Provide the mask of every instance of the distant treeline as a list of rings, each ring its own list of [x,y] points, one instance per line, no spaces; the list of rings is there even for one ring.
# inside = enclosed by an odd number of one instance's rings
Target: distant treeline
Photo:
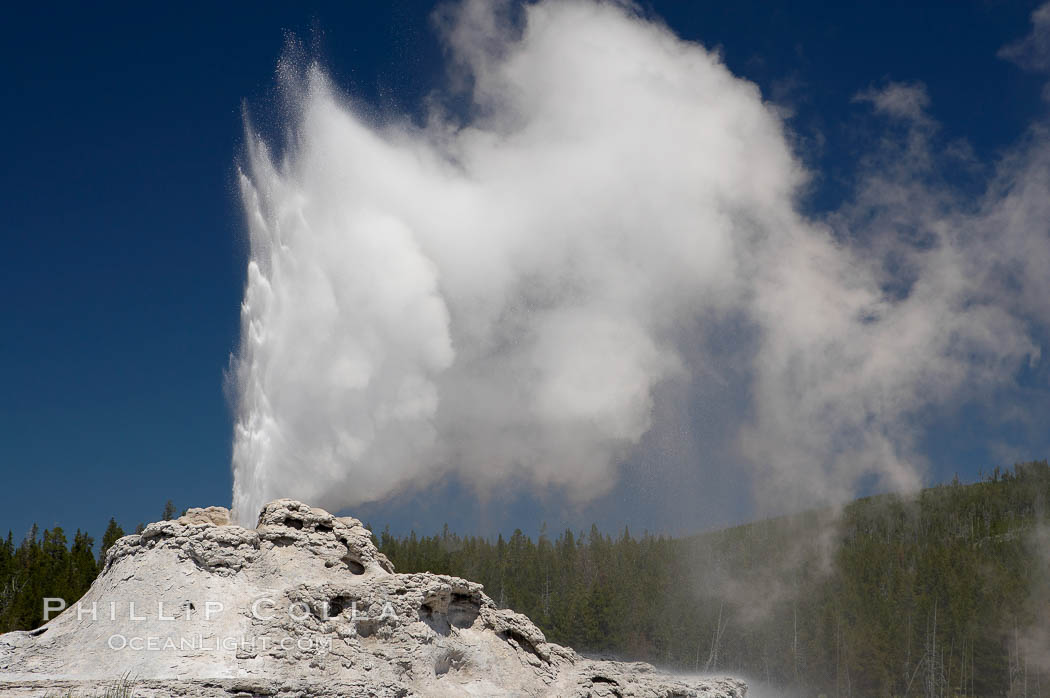
[[[1048,570],[1049,539],[1042,527],[1044,506],[1050,499],[1050,468],[1045,461],[1018,465],[1005,472],[996,469],[985,481],[971,485],[952,484],[925,490],[916,499],[887,495],[858,500],[840,512],[818,512],[755,523],[686,539],[601,533],[542,535],[535,541],[517,531],[507,539],[462,538],[446,530],[433,537],[379,535],[380,548],[402,572],[429,570],[478,580],[498,603],[529,615],[553,641],[587,651],[649,661],[678,670],[738,672],[779,687],[786,696],[1050,696],[1050,576]]]
[[[650,661],[674,669],[741,673],[777,686],[787,696],[1050,696],[1050,529],[1044,528],[1044,506],[1050,499],[1050,467],[1045,461],[1017,465],[973,485],[951,484],[925,490],[916,499],[887,495],[858,500],[841,511],[810,512],[682,539],[645,535],[565,532],[553,537],[542,532],[536,541],[518,531],[508,538],[461,537],[448,530],[431,537],[377,535],[379,546],[402,572],[430,570],[480,581],[497,603],[529,615],[553,641],[589,652]],[[34,532],[16,547],[9,535],[0,552],[0,630],[38,627],[43,596],[80,597],[98,571],[90,537],[78,532],[70,546],[61,530]],[[122,533],[112,520],[102,540],[103,553]]]
[[[107,551],[125,532],[112,517],[102,536],[98,559],[94,553],[95,538],[77,528],[70,545],[63,528],[45,529],[42,534],[35,523],[25,538],[16,543],[10,530],[5,541],[0,542],[0,632],[33,629],[43,624],[43,598],[61,598],[71,604],[85,593],[101,570]],[[177,516],[174,504],[169,500],[163,509],[162,519],[169,520]],[[134,532],[141,532],[144,524],[139,524]]]

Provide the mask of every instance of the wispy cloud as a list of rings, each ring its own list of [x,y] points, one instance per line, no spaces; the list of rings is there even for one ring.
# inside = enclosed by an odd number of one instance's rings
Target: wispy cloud
[[[930,105],[930,100],[924,83],[899,83],[891,82],[881,88],[871,88],[861,91],[854,98],[855,102],[870,102],[876,111],[894,117],[910,119],[915,121],[926,120],[926,112]]]
[[[1013,62],[1025,69],[1036,72],[1050,71],[1050,2],[1041,6],[1033,12],[1031,19],[1032,23],[1032,30],[1028,35],[1003,47],[999,52],[999,57]]]

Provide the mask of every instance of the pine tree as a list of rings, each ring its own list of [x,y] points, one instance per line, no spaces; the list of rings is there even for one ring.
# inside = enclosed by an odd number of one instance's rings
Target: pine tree
[[[98,565],[92,552],[94,544],[93,538],[86,533],[82,533],[78,528],[74,537],[73,545],[70,552],[71,572],[71,584],[74,594],[78,598],[86,592],[98,574]]]
[[[116,522],[114,518],[111,518],[104,534],[102,540],[98,563],[100,569],[104,566],[107,552],[117,540],[125,535],[124,531]]]

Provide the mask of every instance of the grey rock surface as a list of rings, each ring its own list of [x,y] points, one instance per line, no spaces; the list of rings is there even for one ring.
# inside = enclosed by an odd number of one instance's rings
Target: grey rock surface
[[[358,521],[286,499],[266,504],[253,531],[233,524],[224,508],[192,509],[179,519],[150,524],[141,534],[122,537],[108,552],[103,571],[84,598],[35,631],[0,634],[0,696],[36,696],[71,689],[87,694],[105,689],[123,675],[132,678],[137,696],[303,697],[308,696],[612,696],[744,698],[747,686],[732,678],[683,678],[659,673],[649,664],[591,660],[550,642],[526,616],[496,606],[476,582],[431,573],[399,574],[375,546],[370,532]]]

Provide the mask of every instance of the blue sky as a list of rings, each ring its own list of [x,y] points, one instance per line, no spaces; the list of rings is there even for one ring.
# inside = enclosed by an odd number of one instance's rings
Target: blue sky
[[[247,249],[235,174],[244,143],[241,115],[245,102],[262,132],[279,133],[282,127],[273,74],[289,34],[300,37],[342,89],[383,114],[420,113],[422,98],[445,80],[441,47],[429,24],[430,3],[337,3],[306,7],[239,5],[96,9],[75,5],[60,11],[8,10],[1,49],[7,71],[0,114],[7,145],[0,182],[3,211],[0,291],[5,299],[0,336],[0,528],[21,535],[34,523],[87,528],[97,536],[111,515],[127,527],[157,518],[167,498],[181,507],[230,503],[231,418],[223,386],[224,372],[237,343]],[[848,191],[858,155],[871,147],[863,108],[852,99],[859,91],[889,81],[923,81],[944,141],[967,140],[979,160],[991,160],[1045,112],[1041,77],[996,57],[1000,47],[1028,33],[1034,2],[867,3],[848,8],[816,3],[666,3],[642,5],[681,37],[719,48],[732,73],[756,82],[765,98],[789,110],[797,155],[817,174],[807,206],[815,213],[836,207]],[[651,485],[644,463],[634,463],[612,496],[579,511],[554,494],[542,502],[527,494],[480,506],[454,482],[434,492],[355,512],[375,524],[435,530],[446,519],[458,530],[535,529],[542,518],[557,526],[586,524],[679,532],[744,519],[750,512],[729,468],[683,474],[668,484]],[[1003,428],[971,409],[938,418],[923,440],[934,464],[931,479],[970,478],[1002,461],[986,446]],[[698,515],[683,497],[667,499],[666,489],[705,489],[712,506]],[[1028,377],[1027,404],[1046,409],[1045,375]],[[1022,431],[1011,438],[1044,458],[1045,436]]]

